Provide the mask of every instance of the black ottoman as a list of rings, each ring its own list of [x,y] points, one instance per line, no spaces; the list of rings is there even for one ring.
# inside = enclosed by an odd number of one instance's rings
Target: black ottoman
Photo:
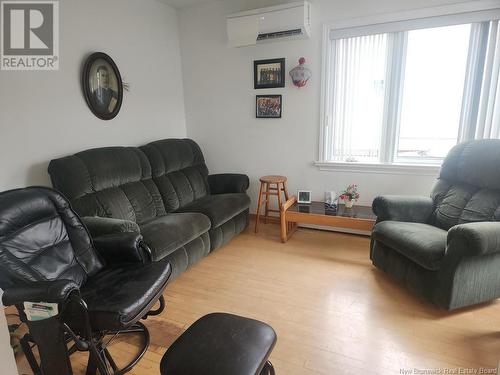
[[[225,313],[213,313],[202,317],[186,330],[169,348],[162,359],[160,369],[162,375],[275,375],[274,369],[268,358],[277,340],[276,334],[272,327],[259,321]]]

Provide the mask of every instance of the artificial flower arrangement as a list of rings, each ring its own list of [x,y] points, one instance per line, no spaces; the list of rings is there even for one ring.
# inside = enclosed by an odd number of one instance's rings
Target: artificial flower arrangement
[[[347,208],[351,208],[353,206],[354,202],[358,200],[360,196],[360,195],[357,190],[357,185],[355,184],[350,184],[340,195],[340,199],[344,201]]]

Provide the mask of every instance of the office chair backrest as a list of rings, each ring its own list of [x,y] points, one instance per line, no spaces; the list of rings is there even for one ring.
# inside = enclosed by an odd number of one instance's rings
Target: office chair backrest
[[[436,206],[434,221],[437,226],[447,230],[453,226],[459,224],[481,221],[500,221],[500,140],[490,140],[478,140],[459,144],[450,151],[443,163],[438,180],[434,187],[431,195],[435,202]]]
[[[87,231],[76,214],[72,211],[67,200],[59,193],[51,189],[40,187],[33,187],[22,189],[12,190],[0,193],[0,288],[5,289],[9,287],[32,281],[39,281],[61,279],[71,280],[81,285],[86,281],[87,275],[92,275],[101,269],[103,265],[96,252]]]

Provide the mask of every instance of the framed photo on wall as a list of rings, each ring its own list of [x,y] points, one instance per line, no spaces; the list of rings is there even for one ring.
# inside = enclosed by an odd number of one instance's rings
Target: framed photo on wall
[[[256,95],[256,118],[281,118],[282,110],[282,95]]]
[[[254,89],[277,88],[281,87],[285,87],[285,58],[275,58],[277,59],[258,60],[254,62]]]
[[[82,83],[85,98],[90,109],[97,117],[103,120],[111,120],[117,115],[121,108],[123,97],[123,84],[119,70],[112,58],[106,54],[101,52],[97,52],[90,55],[87,59],[83,68]]]

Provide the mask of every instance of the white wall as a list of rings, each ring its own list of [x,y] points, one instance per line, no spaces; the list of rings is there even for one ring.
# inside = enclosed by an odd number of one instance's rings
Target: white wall
[[[314,199],[323,199],[325,190],[338,190],[350,183],[359,183],[362,203],[369,204],[377,194],[429,194],[435,176],[417,176],[320,171],[311,164],[318,158],[318,139],[319,125],[322,24],[330,21],[390,12],[395,12],[456,2],[452,0],[354,0],[350,1],[334,0],[312,0],[312,38],[307,40],[272,43],[242,48],[229,49],[226,45],[226,15],[236,11],[277,4],[285,1],[257,1],[231,0],[187,8],[179,11],[179,21],[188,136],[199,142],[204,152],[211,172],[238,171],[248,173],[252,181],[250,193],[255,201],[258,193],[258,177],[267,174],[283,174],[289,177],[289,187],[291,191],[301,188],[312,190]],[[253,90],[253,60],[286,57],[287,87],[283,89]],[[283,94],[283,119],[255,119],[255,94]],[[301,56],[305,57],[314,75],[308,86],[303,89],[293,88],[287,73]]]
[[[0,71],[0,159],[2,163],[0,178],[0,191],[10,188],[29,185],[50,184],[45,167],[52,158],[70,154],[87,148],[112,145],[139,145],[152,140],[169,137],[182,137],[186,135],[176,10],[156,0],[65,0],[60,2],[60,70],[52,72]],[[114,120],[103,121],[94,116],[88,108],[81,91],[80,78],[82,64],[88,54],[97,51],[107,52],[116,62],[125,81],[130,83],[130,92],[125,91],[122,109]]]

